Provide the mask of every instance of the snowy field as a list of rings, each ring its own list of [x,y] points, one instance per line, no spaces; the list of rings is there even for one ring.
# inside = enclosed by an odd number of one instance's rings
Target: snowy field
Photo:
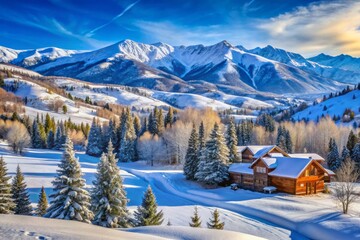
[[[229,188],[205,189],[195,183],[185,180],[181,170],[158,167],[151,168],[142,162],[136,163],[119,163],[129,201],[128,206],[132,212],[141,202],[143,194],[148,184],[152,186],[160,207],[164,212],[164,226],[169,220],[173,227],[183,226],[187,227],[193,212],[194,206],[198,206],[200,215],[202,219],[202,227],[206,229],[206,223],[210,217],[211,211],[216,208],[220,209],[221,218],[225,223],[225,230],[234,231],[249,234],[268,239],[349,239],[360,238],[360,202],[354,204],[350,215],[342,215],[338,207],[329,195],[323,194],[312,196],[293,196],[285,194],[274,194],[270,195],[244,190],[233,191]],[[28,184],[32,202],[36,203],[41,186],[45,186],[48,196],[52,190],[51,182],[56,174],[57,165],[61,157],[61,152],[57,151],[29,149],[23,156],[13,156],[3,142],[0,146],[0,153],[8,164],[9,172],[12,176],[15,172],[18,163],[25,175],[25,179]],[[96,170],[97,158],[87,156],[82,152],[78,152],[77,156],[80,160],[85,179],[90,188]],[[161,229],[154,228],[154,234],[168,238],[170,234],[181,234],[181,228],[165,232]],[[134,228],[126,231],[144,233],[149,233],[149,229]]]

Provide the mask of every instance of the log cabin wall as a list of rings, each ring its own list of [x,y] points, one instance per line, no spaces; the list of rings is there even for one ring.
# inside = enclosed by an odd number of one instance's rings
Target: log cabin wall
[[[253,161],[253,154],[250,150],[246,148],[242,153],[241,156],[243,164],[244,163],[252,163]]]
[[[283,177],[269,176],[269,185],[274,186],[276,187],[278,191],[287,193],[291,194],[295,194],[296,190],[296,179],[286,178]]]
[[[268,173],[269,171],[267,167],[263,161],[261,159],[260,161],[256,161],[258,162],[252,167],[254,171],[254,189],[257,191],[262,191],[264,187],[269,186],[268,183]]]
[[[237,183],[241,188],[248,189],[252,190],[254,187],[253,185],[254,181],[253,175],[248,174],[236,173],[230,172],[230,178],[233,183]]]

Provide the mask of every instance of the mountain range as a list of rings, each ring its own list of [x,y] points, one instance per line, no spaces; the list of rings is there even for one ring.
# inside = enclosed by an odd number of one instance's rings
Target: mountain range
[[[148,44],[140,43],[130,40],[125,40],[95,51],[76,51],[57,48],[47,48],[28,50],[16,50],[0,46],[0,62],[14,64],[35,71],[44,75],[66,76],[96,83],[107,83],[127,85],[165,91],[196,93],[202,94],[213,91],[219,91],[227,94],[261,96],[274,96],[287,93],[291,94],[322,93],[334,91],[347,85],[360,82],[360,59],[345,55],[334,57],[322,54],[308,59],[299,54],[290,52],[270,46],[248,50],[241,46],[234,46],[225,41],[209,46],[200,45],[186,46],[173,46],[163,43]]]

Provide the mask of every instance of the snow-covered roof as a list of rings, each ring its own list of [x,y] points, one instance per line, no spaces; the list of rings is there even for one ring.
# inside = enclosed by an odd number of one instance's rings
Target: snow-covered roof
[[[261,157],[270,151],[275,147],[276,147],[275,145],[271,145],[269,146],[262,146],[264,147],[260,149],[255,153],[254,151],[254,158],[259,158]]]
[[[300,158],[282,157],[278,157],[280,158],[276,158],[276,163],[277,165],[275,169],[267,175],[271,176],[274,176],[292,178],[297,178],[306,168],[312,161],[312,159],[308,158]]]
[[[255,156],[258,152],[268,150],[266,149],[270,150],[274,147],[276,146],[274,145],[249,145],[247,146],[238,146],[238,152],[243,152],[246,148],[250,150]]]
[[[273,169],[271,168],[276,168],[277,166],[277,159],[272,157],[272,158],[265,157],[267,158],[262,158],[263,162],[268,166],[266,167]]]
[[[310,159],[325,161],[325,159],[319,155],[315,153],[296,153],[292,154],[289,154],[290,157],[299,158],[312,158]]]
[[[270,157],[283,157],[285,156],[281,153],[269,153]]]
[[[324,168],[328,175],[336,175],[332,170],[325,168]]]
[[[228,171],[231,172],[236,173],[251,174],[251,175],[253,174],[253,170],[254,169],[250,168],[251,163],[235,163],[231,164]]]

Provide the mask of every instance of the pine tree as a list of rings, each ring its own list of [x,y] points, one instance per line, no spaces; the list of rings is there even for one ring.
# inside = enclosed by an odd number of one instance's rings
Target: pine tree
[[[159,109],[157,116],[156,114],[157,118],[158,133],[156,134],[161,135],[164,130],[165,125],[164,124],[163,112],[162,109]]]
[[[88,142],[86,150],[86,154],[90,155],[91,156],[95,156],[97,157],[101,155],[102,151],[102,139],[101,128],[99,124],[96,120],[95,118],[94,118],[92,123],[88,139]]]
[[[64,149],[63,155],[60,164],[58,165],[57,176],[53,182],[54,189],[54,193],[49,196],[52,198],[51,204],[46,213],[45,217],[61,219],[82,221],[83,222],[90,223],[93,217],[93,213],[89,210],[90,204],[90,197],[88,192],[84,189],[85,185],[85,179],[82,178],[82,171],[78,160],[75,156],[75,153],[73,149],[73,143],[67,135],[66,141],[63,147]]]
[[[285,129],[281,126],[279,126],[278,129],[276,143],[277,146],[285,151],[286,151],[287,147],[286,146],[286,140],[284,135],[285,133]]]
[[[60,150],[65,142],[66,138],[66,135],[63,129],[64,129],[64,126],[62,122],[59,124],[58,124],[56,132],[56,135],[54,147],[55,149]]]
[[[199,129],[199,138],[198,143],[199,145],[198,150],[200,154],[199,155],[200,158],[201,152],[205,146],[205,130],[203,120],[200,124]]]
[[[289,130],[285,129],[285,144],[286,148],[285,149],[287,153],[292,153],[292,148],[293,146]]]
[[[43,186],[42,185],[41,191],[39,195],[39,198],[37,208],[37,215],[40,216],[44,216],[48,207],[48,202],[45,190]]]
[[[54,134],[52,130],[50,130],[48,134],[47,141],[47,148],[52,149],[55,147],[55,138]]]
[[[138,207],[134,214],[137,227],[138,226],[139,226],[161,225],[163,221],[163,213],[162,211],[158,212],[157,209],[157,205],[155,195],[154,195],[150,186],[149,185],[144,195],[141,206],[138,206]]]
[[[327,164],[329,168],[333,171],[336,171],[340,166],[341,165],[340,160],[338,149],[336,142],[333,138],[330,138],[329,145],[329,149],[327,159]]]
[[[193,126],[191,134],[188,142],[188,146],[185,158],[184,170],[184,174],[188,180],[194,180],[195,174],[197,171],[199,162],[198,149],[198,135],[196,131],[195,124],[193,124]]]
[[[194,209],[194,214],[191,218],[191,223],[189,223],[189,226],[192,227],[201,227],[201,223],[202,223],[200,218],[198,214],[198,209],[196,206]]]
[[[119,158],[121,162],[128,162],[135,161],[137,160],[136,139],[135,128],[134,130],[133,120],[130,111],[128,111],[126,115],[126,118],[124,126],[122,131],[123,135],[121,141],[119,154]]]
[[[46,144],[46,135],[44,129],[44,128],[41,123],[36,120],[34,120],[32,128],[31,141],[32,139],[32,146],[35,148],[45,148]]]
[[[210,135],[210,139],[207,141],[202,153],[199,164],[197,173],[195,174],[195,178],[199,181],[209,185],[216,185],[225,181],[229,180],[228,168],[226,164],[228,160],[229,151],[225,143],[224,139],[217,123],[215,123],[214,127]]]
[[[212,218],[208,220],[210,220],[211,221],[207,223],[208,228],[211,229],[217,229],[222,230],[224,227],[225,223],[220,221],[220,217],[219,213],[217,209],[215,209],[213,213],[212,211]]]
[[[347,144],[346,146],[347,148],[350,152],[351,155],[355,146],[358,141],[357,137],[352,130],[351,130],[349,134]]]
[[[229,162],[232,163],[240,161],[237,153],[237,147],[238,141],[236,133],[236,130],[233,117],[232,119],[231,117],[227,130],[226,135],[226,142],[227,146],[229,149]]]
[[[12,210],[15,206],[14,202],[12,198],[11,190],[11,186],[9,183],[9,181],[11,177],[7,175],[7,169],[6,164],[2,156],[0,158],[0,214],[8,214],[12,213]]]
[[[141,123],[140,119],[136,114],[134,117],[134,121],[133,125],[134,123],[134,128],[136,136],[139,137],[141,133]]]
[[[93,181],[94,187],[92,191],[92,209],[94,213],[94,218],[93,223],[101,226],[115,228],[128,226],[128,212],[126,206],[128,200],[126,197],[126,193],[123,186],[123,182],[121,177],[119,168],[117,166],[117,159],[115,158],[114,149],[111,140],[109,141],[107,154],[103,153],[97,167],[96,180]]]
[[[351,157],[350,155],[350,151],[344,146],[342,151],[340,161],[341,159],[341,163],[343,163],[346,159]]]
[[[165,117],[164,124],[165,124],[165,128],[170,127],[172,126],[174,117],[173,114],[173,108],[171,107],[169,107],[168,111]]]
[[[12,185],[11,189],[12,197],[16,206],[15,205],[14,212],[15,214],[24,215],[31,215],[32,213],[32,209],[26,183],[25,183],[23,174],[22,173],[19,165],[18,164],[15,177],[13,179]]]
[[[358,169],[359,171],[360,167],[360,143],[358,143],[354,146],[353,151],[353,152],[351,156],[351,159],[355,162]]]

